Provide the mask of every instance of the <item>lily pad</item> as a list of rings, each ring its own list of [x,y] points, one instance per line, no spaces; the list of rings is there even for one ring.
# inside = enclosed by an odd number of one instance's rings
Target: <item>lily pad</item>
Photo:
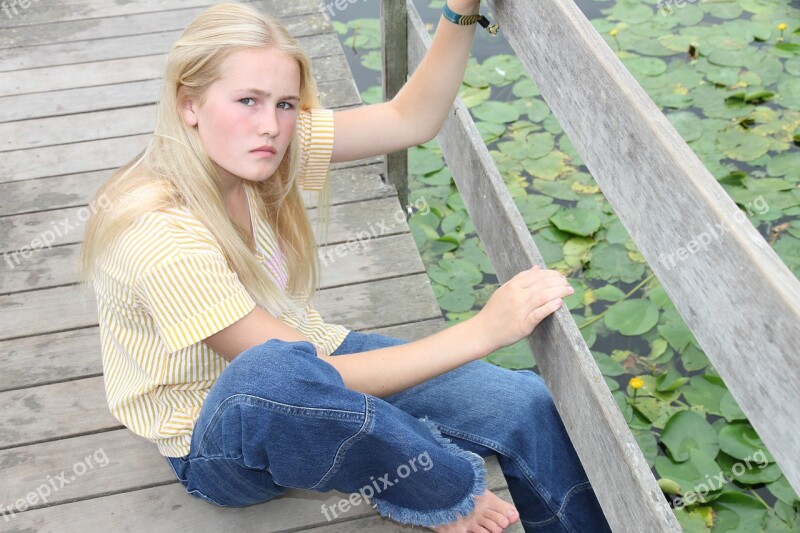
[[[759,454],[763,455],[768,462],[774,462],[774,459],[754,430],[750,424],[746,422],[735,422],[727,425],[720,430],[719,437],[720,449],[729,455],[738,459],[750,459],[757,458]]]
[[[444,168],[444,161],[441,155],[429,149],[416,147],[409,150],[409,173],[419,175],[425,175],[440,171]]]
[[[728,393],[727,389],[722,383],[720,379],[715,376],[692,376],[688,387],[685,387],[682,391],[684,397],[689,404],[695,407],[701,407],[703,410],[713,414],[720,414],[720,404],[725,394]]]
[[[673,460],[681,462],[689,460],[689,450],[693,448],[701,449],[711,457],[715,457],[719,450],[719,443],[716,431],[712,427],[702,416],[690,411],[680,411],[671,417],[665,425],[661,435],[661,442],[665,445]]]
[[[657,324],[659,315],[658,311],[649,300],[643,299],[632,299],[620,302],[609,308],[604,318],[606,326],[613,331],[617,331],[623,335],[630,336],[640,335],[647,332]]]
[[[774,482],[782,476],[780,469],[777,464],[767,462],[761,457],[757,457],[758,460],[741,461],[721,452],[716,460],[727,476],[741,483],[748,484],[754,484]]]
[[[588,209],[580,208],[566,208],[561,210],[549,219],[559,230],[581,236],[588,236],[593,234],[600,228],[601,222],[600,218],[595,212]]]
[[[655,467],[658,475],[676,481],[681,487],[683,494],[697,491],[697,485],[707,479],[711,479],[720,474],[721,469],[711,456],[699,448],[690,448],[688,460],[679,463],[666,456],[659,455],[655,461]],[[698,493],[698,499],[702,500],[702,496]]]
[[[710,63],[721,66],[732,67],[740,67],[745,65],[745,56],[742,52],[738,51],[719,49],[711,51],[707,58]]]
[[[782,476],[775,481],[767,484],[769,491],[780,500],[788,504],[792,504],[800,501],[800,499],[784,476]]]
[[[622,61],[634,75],[654,76],[658,76],[667,71],[667,64],[662,60],[657,58],[641,56]]]
[[[476,300],[469,290],[463,290],[453,291],[449,289],[445,289],[444,294],[438,298],[438,302],[441,308],[447,311],[456,312],[462,312],[471,310]]]
[[[632,283],[640,279],[644,275],[645,269],[644,265],[632,261],[629,256],[626,250],[623,246],[616,244],[610,245],[602,242],[593,248],[591,263],[586,276],[593,279],[601,279],[611,282],[620,281],[626,283]]]
[[[726,391],[720,400],[720,411],[726,420],[730,422],[738,420],[746,420],[746,416],[742,411],[729,391]]]
[[[487,101],[471,109],[472,114],[477,118],[488,122],[499,123],[510,123],[519,119],[519,113],[515,107],[509,103],[497,101]]]
[[[767,516],[767,508],[755,498],[744,494],[729,491],[713,501],[711,505],[716,512],[715,530],[731,533],[749,533],[760,531]]]

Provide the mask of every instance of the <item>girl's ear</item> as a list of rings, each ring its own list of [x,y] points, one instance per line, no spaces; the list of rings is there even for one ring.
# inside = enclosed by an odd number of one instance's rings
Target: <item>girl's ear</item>
[[[186,97],[182,86],[179,90],[178,100],[179,104],[179,111],[186,125],[193,127],[197,126],[198,122],[197,111],[197,105],[195,101]]]

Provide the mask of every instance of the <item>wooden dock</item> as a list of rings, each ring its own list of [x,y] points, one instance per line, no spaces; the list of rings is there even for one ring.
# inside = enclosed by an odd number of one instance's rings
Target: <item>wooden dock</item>
[[[346,494],[294,490],[266,504],[236,509],[215,507],[188,495],[154,445],[126,430],[109,414],[104,392],[95,300],[83,297],[77,286],[77,257],[89,202],[100,183],[118,166],[142,150],[152,130],[164,56],[190,19],[211,4],[203,0],[146,0],[134,2],[83,0],[68,3],[41,1],[8,16],[0,11],[0,227],[4,257],[0,264],[0,480],[0,531],[301,531],[416,531],[380,517],[367,505],[356,506],[329,522],[321,511],[322,505],[334,505]],[[329,246],[343,243],[358,232],[384,222],[391,230],[323,266],[322,290],[315,304],[327,321],[361,331],[372,331],[413,340],[442,329],[444,322],[408,226],[396,214],[401,208],[394,188],[382,183],[383,159],[372,159],[334,166]],[[318,0],[249,2],[261,10],[278,15],[311,55],[323,106],[338,109],[363,105],[336,35]],[[488,458],[489,486],[505,499],[511,499],[495,457]],[[308,196],[309,213],[314,220],[315,198]]]

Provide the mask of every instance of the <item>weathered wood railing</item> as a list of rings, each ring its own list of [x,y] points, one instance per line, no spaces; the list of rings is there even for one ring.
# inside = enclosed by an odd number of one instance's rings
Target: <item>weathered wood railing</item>
[[[796,491],[800,491],[800,442],[792,414],[800,411],[800,365],[790,360],[797,356],[800,333],[800,284],[699,160],[571,0],[487,0],[496,21],[612,206],[700,344]],[[614,531],[676,531],[680,530],[568,310],[563,307],[528,338],[542,373]],[[501,283],[532,264],[544,263],[464,104],[458,98],[438,138],[457,185]],[[384,98],[392,98],[424,56],[431,40],[411,2],[381,1],[385,55]],[[405,191],[405,160],[387,160],[389,181]],[[687,244],[711,228],[727,228],[696,253],[687,253]],[[680,256],[680,266],[662,259]]]

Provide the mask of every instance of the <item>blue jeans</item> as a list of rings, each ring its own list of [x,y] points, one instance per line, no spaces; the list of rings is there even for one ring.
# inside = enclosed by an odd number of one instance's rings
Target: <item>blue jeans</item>
[[[474,510],[473,496],[485,492],[485,457],[496,453],[525,531],[601,532],[610,530],[543,380],[531,371],[511,371],[477,360],[383,399],[346,388],[336,368],[316,356],[314,345],[304,341],[288,342],[273,338],[238,355],[221,375],[207,396],[192,435],[190,452],[186,457],[166,458],[188,493],[219,506],[250,506],[278,497],[290,487],[325,492],[333,489],[350,494],[349,502],[321,509],[329,520],[349,506],[367,502],[382,515],[408,525],[432,526],[456,520]],[[409,341],[373,333],[350,332],[333,356],[372,350]]]

